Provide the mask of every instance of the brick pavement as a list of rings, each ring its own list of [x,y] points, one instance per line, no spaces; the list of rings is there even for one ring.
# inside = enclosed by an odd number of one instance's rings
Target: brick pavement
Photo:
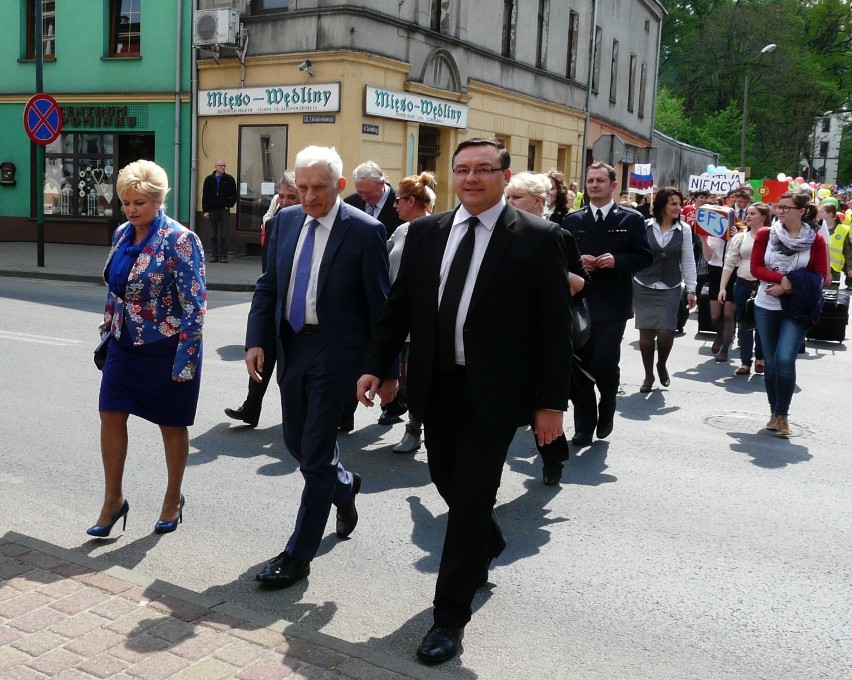
[[[88,680],[110,678],[117,680],[210,680],[225,679],[252,680],[349,678],[375,680],[436,677],[444,674],[405,660],[387,657],[372,650],[281,621],[268,625],[252,620],[252,613],[224,603],[206,601],[203,596],[114,566],[104,569],[95,559],[12,532],[0,538],[0,680],[23,680],[53,678],[57,680]]]

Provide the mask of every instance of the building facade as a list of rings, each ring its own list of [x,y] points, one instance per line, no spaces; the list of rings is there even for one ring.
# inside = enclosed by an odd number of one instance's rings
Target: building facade
[[[451,152],[460,140],[476,136],[497,136],[511,152],[513,171],[560,169],[568,180],[581,180],[594,143],[601,135],[616,134],[625,146],[618,170],[626,184],[629,163],[648,162],[652,138],[662,4],[648,0],[509,0],[487,3],[452,0],[375,0],[352,2],[329,0],[200,0],[195,43],[200,47],[198,65],[198,188],[221,157],[234,169],[240,193],[235,226],[235,248],[255,249],[260,222],[279,178],[301,148],[311,143],[337,147],[348,175],[358,163],[371,159],[380,164],[391,182],[421,170],[434,170],[438,177],[438,210],[452,207]],[[235,9],[241,29],[236,38],[226,29]]]
[[[0,165],[14,168],[14,182],[0,182],[0,240],[35,240],[38,201],[44,212],[46,241],[108,245],[113,229],[122,219],[121,207],[113,187],[119,171],[125,164],[142,158],[154,160],[167,170],[172,190],[168,197],[168,215],[187,223],[190,216],[191,63],[192,3],[188,0],[90,0],[86,2],[58,2],[47,0],[8,0],[0,5],[0,21],[7,29],[7,39],[0,44],[0,127],[4,132],[0,150]],[[60,106],[63,122],[61,135],[44,149],[44,168],[35,168],[37,155],[22,123],[25,106],[36,90],[35,2],[41,2],[43,14],[43,92],[52,96]]]
[[[845,129],[852,125],[852,112],[843,110],[832,112],[826,112],[816,120],[813,136],[812,157],[809,179],[828,185],[837,185],[841,146]]]

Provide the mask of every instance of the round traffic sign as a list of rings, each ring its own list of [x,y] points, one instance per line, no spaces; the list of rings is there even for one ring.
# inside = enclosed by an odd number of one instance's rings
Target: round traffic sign
[[[25,107],[23,116],[25,131],[32,141],[41,145],[48,145],[57,139],[61,132],[62,126],[62,115],[58,102],[48,94],[36,94],[30,98]]]

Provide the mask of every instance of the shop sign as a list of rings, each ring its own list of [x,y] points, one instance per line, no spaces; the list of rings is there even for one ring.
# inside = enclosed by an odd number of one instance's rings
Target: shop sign
[[[135,128],[137,121],[136,116],[129,115],[128,106],[113,106],[95,105],[75,106],[61,106],[62,114],[67,126],[77,128]]]
[[[338,112],[340,108],[340,83],[335,83],[292,86],[241,88],[218,90],[201,90],[198,95],[198,112],[200,116],[263,114],[281,114],[315,112]]]
[[[371,124],[362,124],[362,134],[378,135],[380,130],[379,125]]]
[[[392,91],[366,86],[365,113],[369,115],[456,128],[467,128],[468,107],[464,104],[406,92]]]

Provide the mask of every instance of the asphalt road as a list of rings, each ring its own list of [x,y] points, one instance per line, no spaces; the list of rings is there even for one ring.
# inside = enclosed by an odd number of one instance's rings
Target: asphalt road
[[[813,343],[798,364],[800,390],[794,397],[791,420],[796,436],[785,442],[760,431],[769,414],[760,377],[733,377],[734,362],[718,366],[709,354],[710,336],[696,334],[694,314],[671,357],[672,387],[642,396],[636,331],[629,327],[623,347],[621,396],[613,436],[571,458],[559,489],[542,486],[531,433],[520,430],[511,448],[497,505],[510,545],[496,563],[465,636],[464,653],[431,674],[494,680],[514,678],[795,679],[852,677],[852,493],[852,457],[847,430],[850,356],[843,345]],[[252,578],[263,562],[282,550],[293,523],[303,480],[281,440],[277,389],[270,389],[259,428],[252,430],[229,423],[221,410],[241,404],[247,382],[241,351],[250,294],[212,292],[206,328],[202,394],[191,438],[184,521],[174,535],[153,536],[166,480],[158,429],[133,419],[125,490],[131,506],[126,532],[106,541],[89,541],[84,530],[96,519],[102,496],[97,407],[99,374],[91,362],[104,289],[91,284],[0,278],[0,534],[14,530],[217,598],[409,659],[430,622],[430,605],[444,529],[445,507],[430,483],[424,453],[403,457],[389,451],[402,435],[402,424],[386,429],[375,424],[376,412],[358,408],[355,433],[340,436],[343,462],[363,475],[359,527],[348,541],[335,538],[332,521],[308,579],[288,591],[260,591]]]

